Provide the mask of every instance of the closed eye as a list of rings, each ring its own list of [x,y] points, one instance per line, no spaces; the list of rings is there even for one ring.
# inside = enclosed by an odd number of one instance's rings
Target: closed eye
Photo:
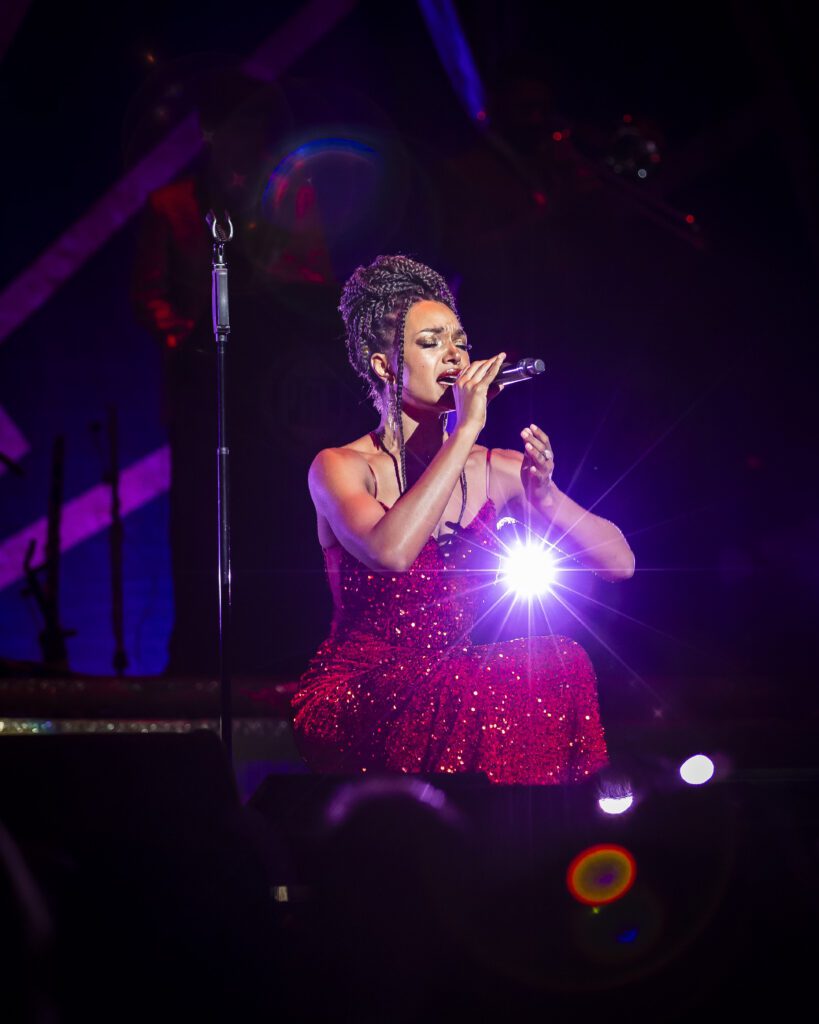
[[[429,328],[421,332],[417,342],[421,347],[428,348],[434,347],[442,341],[443,329]],[[464,331],[458,331],[454,337],[456,347],[464,351],[471,351],[472,346],[467,340]],[[430,334],[435,335],[434,340],[422,336]]]

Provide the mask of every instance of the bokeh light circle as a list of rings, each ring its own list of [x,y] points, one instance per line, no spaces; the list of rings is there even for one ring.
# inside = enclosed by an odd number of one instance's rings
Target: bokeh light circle
[[[332,265],[335,277],[345,277],[368,253],[379,251],[399,225],[405,213],[408,193],[407,157],[399,142],[391,135],[369,132],[352,125],[338,124],[315,129],[297,138],[291,138],[270,171],[261,193],[261,217],[269,233],[291,249],[304,254],[302,262],[310,266]],[[318,251],[323,253],[322,260],[315,259]]]
[[[707,782],[713,777],[715,769],[713,761],[704,754],[697,754],[687,759],[680,767],[679,772],[682,779],[690,785],[701,785]]]
[[[615,815],[621,814],[630,809],[633,804],[634,799],[632,794],[628,794],[621,796],[603,796],[598,799],[598,805],[605,814]]]
[[[263,209],[267,218],[292,232],[303,230],[317,206],[325,234],[333,238],[356,227],[367,215],[367,200],[380,186],[383,173],[383,159],[374,145],[360,139],[339,137],[322,137],[305,141],[284,157],[272,171],[263,196]]]
[[[592,906],[598,906],[613,902],[623,896],[633,886],[636,876],[636,862],[632,854],[622,846],[607,844],[602,844],[585,849],[573,859],[567,871],[566,884],[572,896],[580,902]]]

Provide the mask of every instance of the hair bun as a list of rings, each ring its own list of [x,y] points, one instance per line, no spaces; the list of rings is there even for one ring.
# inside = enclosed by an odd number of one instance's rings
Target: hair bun
[[[399,299],[408,297],[429,298],[443,302],[455,311],[455,300],[444,278],[426,265],[403,255],[380,255],[369,266],[359,266],[348,279],[343,289],[339,307],[345,326],[349,326],[367,307],[378,308],[380,315],[374,319],[381,319]]]

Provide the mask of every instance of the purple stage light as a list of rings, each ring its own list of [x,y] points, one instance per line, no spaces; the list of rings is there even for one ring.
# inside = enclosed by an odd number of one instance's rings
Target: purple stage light
[[[60,538],[61,551],[65,552],[111,525],[111,506],[110,485],[98,484],[63,505]],[[163,494],[170,488],[170,452],[168,446],[163,446],[125,468],[120,475],[121,515],[127,515]],[[47,531],[47,517],[41,517],[16,533],[0,540],[0,590],[22,579],[25,554],[31,541],[36,541],[34,567],[41,565],[44,557]]]
[[[436,50],[455,91],[471,117],[483,126],[488,125],[487,105],[484,89],[475,61],[452,0],[420,0],[419,6]]]
[[[2,406],[0,406],[0,476],[4,473],[7,467],[14,470],[19,459],[29,451],[30,445],[22,433]],[[17,469],[18,475],[23,471]]]

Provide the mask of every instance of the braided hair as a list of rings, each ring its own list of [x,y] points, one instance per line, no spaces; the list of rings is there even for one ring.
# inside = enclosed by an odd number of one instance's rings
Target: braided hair
[[[402,411],[405,323],[410,306],[416,301],[431,300],[445,304],[457,315],[455,300],[444,278],[426,265],[402,255],[379,256],[368,266],[357,267],[343,288],[339,309],[346,329],[346,343],[350,362],[357,374],[366,381],[377,408],[383,413],[386,400],[391,401],[400,454],[400,480],[401,494],[406,490],[406,466]],[[387,388],[372,368],[371,357],[376,351],[396,358],[397,369],[395,390],[389,398],[385,395]]]

